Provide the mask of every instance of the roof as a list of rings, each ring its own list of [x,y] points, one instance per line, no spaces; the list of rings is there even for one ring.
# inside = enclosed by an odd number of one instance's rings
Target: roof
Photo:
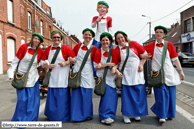
[[[178,26],[177,26],[170,31],[165,39],[165,40],[169,41],[173,43],[178,43],[180,41],[181,35],[181,28],[179,24]]]

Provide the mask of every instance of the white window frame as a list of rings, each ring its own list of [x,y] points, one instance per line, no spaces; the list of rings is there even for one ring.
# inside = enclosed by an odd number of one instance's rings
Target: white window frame
[[[28,12],[28,29],[32,30],[31,29],[31,23],[32,17],[30,12]]]
[[[48,9],[46,9],[47,14],[51,15],[50,14],[50,13]]]
[[[40,24],[40,34],[43,35],[43,21],[41,19]]]
[[[7,10],[8,18],[8,22],[14,23],[13,22],[13,1],[11,0],[7,0]]]
[[[8,64],[11,63],[15,56],[15,40],[11,38],[7,38],[7,58]],[[12,40],[13,42],[12,43],[14,44],[10,44],[8,41],[8,40]]]
[[[42,7],[42,0],[37,0],[37,4],[41,7]]]
[[[23,38],[21,41],[21,45],[25,44],[25,40]]]

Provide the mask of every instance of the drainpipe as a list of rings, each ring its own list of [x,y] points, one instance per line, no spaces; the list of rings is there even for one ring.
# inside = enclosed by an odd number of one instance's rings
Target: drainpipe
[[[34,17],[35,29],[35,33],[36,31],[36,5],[34,3]]]
[[[180,20],[181,24],[180,26],[181,30],[179,31],[181,31],[180,38],[180,50],[182,53],[182,26],[183,28],[182,21],[182,13],[180,13],[180,17],[181,21]]]

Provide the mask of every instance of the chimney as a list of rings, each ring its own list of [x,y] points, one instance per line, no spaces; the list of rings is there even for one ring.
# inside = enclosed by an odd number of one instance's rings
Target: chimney
[[[175,27],[178,27],[179,25],[178,21],[175,25]]]

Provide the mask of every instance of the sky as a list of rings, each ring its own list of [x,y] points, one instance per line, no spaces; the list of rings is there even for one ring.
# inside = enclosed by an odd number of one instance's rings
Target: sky
[[[136,41],[141,44],[149,39],[149,26],[148,21],[149,23],[151,19],[151,33],[154,34],[154,27],[158,25],[162,25],[168,28],[170,28],[172,24],[179,22],[180,24],[180,12],[181,12],[194,5],[194,0],[105,0],[109,5],[109,11],[106,15],[112,17],[112,30],[114,34],[117,30],[121,30],[127,33],[129,39]],[[66,32],[67,31],[74,36],[74,34],[80,39],[78,40],[83,41],[82,30],[86,28],[91,28],[96,32],[96,28],[92,28],[91,24],[93,17],[99,15],[97,11],[96,11],[98,0],[43,0],[47,5],[51,7],[52,17],[56,19],[56,21],[60,23]],[[143,18],[142,15],[148,16]]]

